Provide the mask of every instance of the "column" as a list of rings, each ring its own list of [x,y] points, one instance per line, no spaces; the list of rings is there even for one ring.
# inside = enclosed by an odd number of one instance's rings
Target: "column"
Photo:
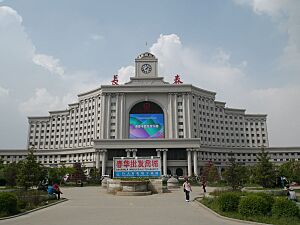
[[[192,166],[191,153],[191,149],[187,149],[187,156],[188,170],[188,175],[189,177],[192,176]]]
[[[168,149],[164,149],[162,150],[163,152],[163,175],[166,176],[167,174],[167,153]]]
[[[182,94],[182,111],[183,115],[182,113],[183,117],[183,127],[184,133],[183,131],[184,138],[188,138],[187,135],[187,122],[188,124],[186,109],[187,108],[186,101],[186,93]]]
[[[192,123],[191,118],[191,98],[190,94],[188,94],[186,95],[187,101],[186,103],[187,107],[186,106],[187,113],[187,118],[186,127],[187,133],[186,131],[187,137],[187,138],[191,138],[191,127]]]
[[[106,138],[109,139],[110,139],[111,129],[111,94],[109,94],[111,93],[107,94],[107,98],[106,113],[106,117],[104,119],[106,122]]]
[[[131,149],[125,149],[126,155],[126,157],[130,157],[130,155]]]
[[[158,156],[159,158],[160,172],[161,170],[161,149],[156,149],[157,154],[157,158]]]
[[[116,111],[115,126],[115,139],[120,139],[119,134],[119,130],[120,130],[119,126],[120,116],[119,97],[119,93],[116,93],[116,101],[115,99],[116,105]]]
[[[172,103],[173,103],[172,98],[172,93],[168,93],[168,125],[167,123],[168,131],[168,136],[166,135],[169,139],[173,138],[173,132],[174,128],[173,130],[174,123],[172,121],[173,116],[173,112]]]
[[[105,108],[106,110],[106,96],[107,95],[103,94],[101,96],[101,109],[100,114],[101,114],[100,118],[101,124],[101,129],[100,133],[101,131],[100,135],[101,139],[105,139],[105,126],[106,128],[105,124],[106,126],[105,122],[106,114]]]
[[[101,149],[102,155],[102,176],[106,175],[105,174],[106,164],[106,154],[107,150],[103,149],[102,151]]]
[[[99,151],[96,151],[95,154],[96,168],[98,171],[100,168],[100,155]]]
[[[128,138],[128,131],[129,129],[127,124],[129,124],[128,118],[126,116],[126,96],[123,92],[122,95],[122,102],[121,100],[122,109],[121,116],[122,120],[121,118],[122,127],[120,131],[121,133],[121,139],[126,138]]]
[[[198,151],[194,150],[193,155],[194,170],[194,175],[197,176],[198,176],[198,166],[197,157]]]
[[[136,157],[137,149],[131,149],[132,153],[133,153],[133,157]]]
[[[123,135],[123,130],[124,118],[123,120],[124,116],[124,95],[122,92],[120,95],[120,102],[119,100],[120,108],[120,112],[118,120],[119,125],[120,125],[118,130],[119,132],[119,137],[117,138],[121,139],[123,138],[122,133]]]
[[[174,122],[173,124],[174,130],[173,138],[178,138],[178,105],[177,105],[178,103],[177,102],[178,98],[176,94],[174,94],[173,104]]]

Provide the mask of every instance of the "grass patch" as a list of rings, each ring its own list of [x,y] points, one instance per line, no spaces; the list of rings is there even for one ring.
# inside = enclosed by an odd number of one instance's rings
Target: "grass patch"
[[[223,212],[219,209],[218,204],[216,199],[210,198],[205,198],[201,200],[197,200],[217,213],[223,216],[231,218],[249,221],[264,223],[278,225],[300,225],[300,218],[295,217],[291,218],[287,218],[281,217],[283,218],[277,218],[269,216],[243,216],[237,212]]]
[[[282,190],[282,188],[270,188],[256,187],[245,187],[246,189],[251,190],[276,190],[274,191]]]

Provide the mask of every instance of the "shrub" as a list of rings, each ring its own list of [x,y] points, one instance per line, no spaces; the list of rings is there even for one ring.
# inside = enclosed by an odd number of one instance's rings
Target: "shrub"
[[[46,192],[34,190],[29,190],[31,191],[24,191],[16,192],[17,197],[19,202],[25,202],[26,204],[26,208],[33,208],[37,206],[48,199],[48,196]],[[21,204],[22,206],[22,203]]]
[[[226,193],[222,193],[218,198],[218,205],[220,210],[224,212],[225,211],[237,211],[240,199],[240,198],[239,194],[232,192],[228,192]]]
[[[17,212],[17,198],[14,194],[5,192],[1,193],[0,194],[0,212],[3,213],[12,214]]]
[[[276,217],[294,217],[299,216],[299,209],[297,205],[293,202],[287,199],[281,198],[277,198],[274,203],[272,209],[272,215]]]
[[[241,200],[238,207],[239,211],[240,214],[246,216],[259,215],[263,215],[268,213],[268,203],[266,199],[258,195],[250,195],[241,199]]]
[[[274,205],[274,201],[275,201],[273,196],[269,194],[263,192],[260,192],[255,194],[257,196],[259,196],[265,199],[267,204],[267,208],[268,212],[270,212],[272,208],[273,203]]]

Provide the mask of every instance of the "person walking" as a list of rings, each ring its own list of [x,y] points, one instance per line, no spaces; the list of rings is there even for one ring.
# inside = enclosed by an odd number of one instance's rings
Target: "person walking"
[[[202,184],[202,186],[204,194],[206,193],[206,181],[207,180],[203,179]]]
[[[184,183],[183,184],[183,188],[185,193],[186,201],[187,202],[191,201],[190,200],[190,192],[192,191],[191,186],[187,178],[186,178]]]

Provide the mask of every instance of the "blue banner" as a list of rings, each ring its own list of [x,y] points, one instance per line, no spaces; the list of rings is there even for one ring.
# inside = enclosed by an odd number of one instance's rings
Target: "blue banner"
[[[114,177],[117,178],[117,177],[120,178],[125,177],[123,178],[128,177],[160,177],[161,175],[160,171],[117,171],[119,172],[114,172]]]

